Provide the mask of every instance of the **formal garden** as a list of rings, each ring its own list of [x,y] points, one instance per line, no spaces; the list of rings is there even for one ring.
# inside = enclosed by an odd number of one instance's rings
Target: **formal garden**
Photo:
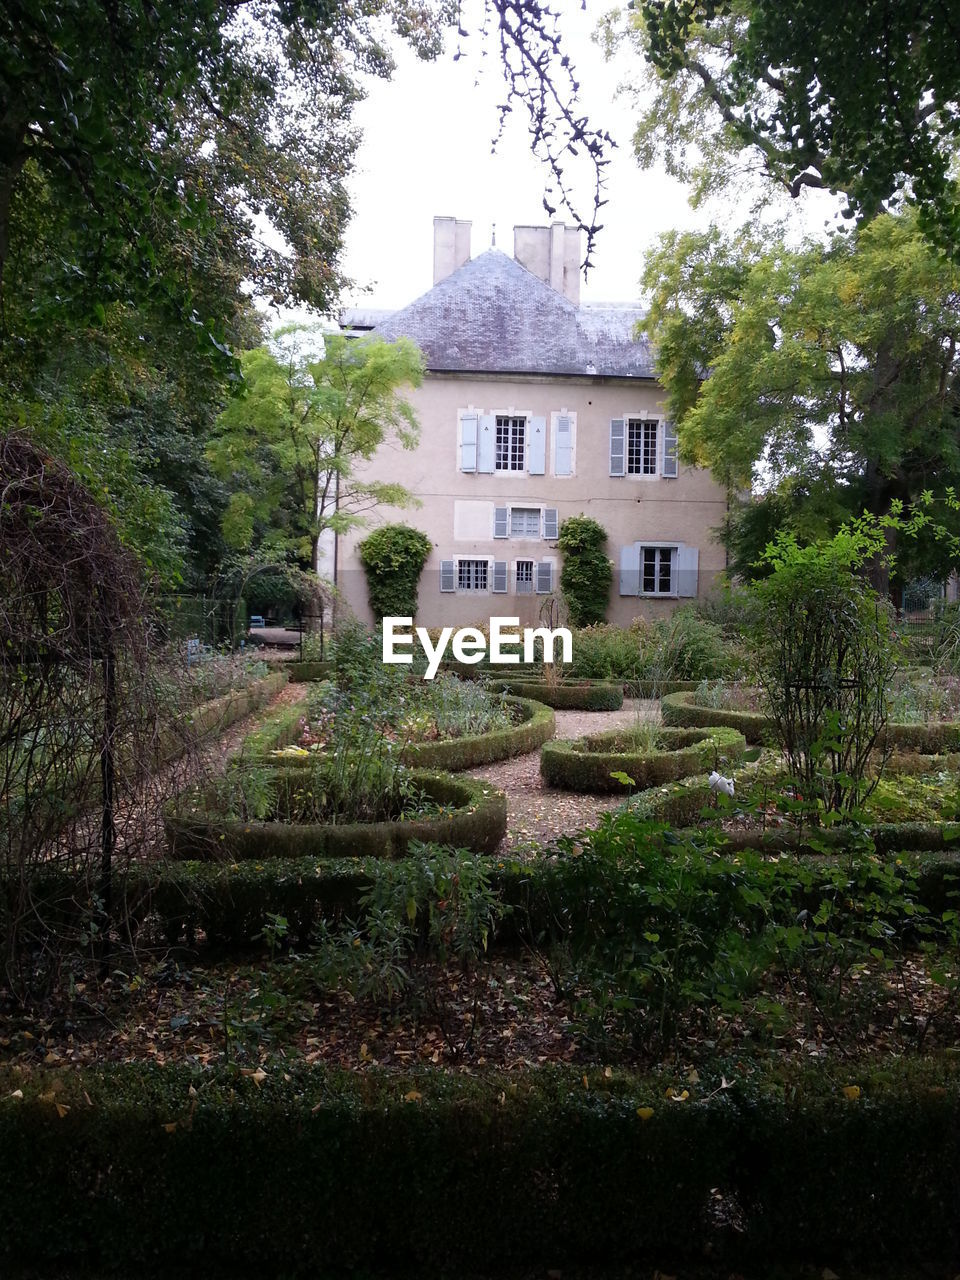
[[[956,1248],[960,1010],[960,796],[955,613],[922,667],[862,571],[880,545],[864,527],[808,549],[782,539],[752,587],[660,622],[576,630],[571,670],[533,666],[506,682],[494,671],[443,670],[435,680],[381,661],[381,636],[344,617],[327,648],[322,680],[290,679],[289,665],[153,641],[131,558],[65,472],[34,468],[22,442],[23,500],[6,504],[5,539],[21,550],[4,611],[3,997],[1,1007],[3,1194],[39,1199],[3,1236],[4,1257],[139,1268],[200,1260],[211,1216],[231,1214],[231,1255],[297,1271],[315,1248],[332,1268],[375,1268],[394,1256],[413,1266],[469,1267],[484,1217],[497,1216],[497,1240],[484,1236],[484,1266],[522,1266],[556,1255],[576,1262],[756,1265],[779,1256],[832,1258],[898,1257],[919,1222],[933,1259]],[[543,807],[575,806],[522,846],[510,837],[513,769],[534,769]],[[81,518],[91,549],[77,573],[47,549],[66,540]],[[49,513],[42,539],[30,514],[41,503]],[[404,1202],[436,1205],[411,1221]],[[452,1178],[470,1195],[444,1195]]]

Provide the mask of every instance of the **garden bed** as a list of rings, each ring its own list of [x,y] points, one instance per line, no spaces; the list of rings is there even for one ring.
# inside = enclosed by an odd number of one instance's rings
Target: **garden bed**
[[[542,749],[540,764],[542,776],[549,785],[576,791],[622,792],[649,788],[738,760],[744,755],[746,745],[743,735],[732,729],[659,729],[652,743],[648,725],[638,729],[620,729],[572,740],[562,740],[546,744]],[[632,782],[626,782],[616,774],[629,776]]]
[[[188,813],[171,805],[164,820],[170,854],[174,859],[221,859],[232,860],[310,857],[367,857],[402,858],[413,841],[433,842],[493,853],[506,830],[506,801],[502,792],[468,778],[456,778],[440,773],[412,772],[408,779],[442,811],[419,816],[415,813],[395,821],[333,823],[242,820],[218,815],[213,798],[193,798],[198,812]],[[298,769],[277,769],[276,774],[280,788],[291,791],[310,785],[309,775]]]
[[[661,701],[663,723],[667,726],[689,728],[727,727],[739,731],[749,744],[765,744],[772,740],[774,733],[773,721],[761,713],[725,708],[716,708],[699,705],[696,701],[696,691],[682,691],[665,695]]]
[[[528,698],[507,696],[505,702],[517,719],[513,726],[450,739],[406,744],[400,757],[405,764],[417,768],[438,769],[454,772],[480,766],[535,751],[551,738],[555,731],[555,717],[553,708]]]
[[[489,682],[488,688],[536,701],[558,710],[611,711],[622,707],[624,695],[622,685],[608,681],[566,680],[555,683],[524,679],[498,679]]]
[[[299,661],[293,660],[282,663],[282,669],[288,673],[290,681],[296,683],[314,682],[332,678],[335,672],[335,664],[332,660],[318,661]]]

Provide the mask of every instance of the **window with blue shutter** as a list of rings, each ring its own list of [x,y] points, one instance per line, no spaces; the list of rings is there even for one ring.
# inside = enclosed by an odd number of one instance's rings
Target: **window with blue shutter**
[[[477,472],[485,474],[491,474],[495,471],[496,448],[496,436],[497,428],[495,415],[481,415],[479,419],[477,458]]]
[[[496,593],[507,593],[508,567],[506,561],[494,561],[493,574],[493,583],[492,590]]]
[[[460,459],[460,471],[471,473],[477,471],[478,415],[463,415],[460,420],[461,428]]]
[[[536,564],[536,594],[547,594],[551,592],[552,588],[552,582],[553,564],[549,561],[541,561]]]
[[[494,538],[507,538],[508,534],[508,508],[505,506],[494,508]]]
[[[630,544],[621,548],[619,582],[619,594],[627,596],[638,596],[640,589],[640,547],[636,544]]]
[[[529,444],[527,460],[527,468],[530,475],[545,475],[546,463],[546,419],[542,417],[531,417],[528,424],[529,434]]]
[[[455,564],[453,560],[441,560],[440,565],[440,592],[451,592],[455,591]]]
[[[560,476],[568,476],[573,474],[573,444],[572,421],[569,416],[561,415],[556,419],[555,453],[555,475]]]
[[[676,428],[672,422],[666,421],[663,424],[663,447],[662,476],[668,478],[676,478],[678,474],[678,454]]]
[[[556,541],[558,537],[558,510],[553,508],[545,508],[543,515],[543,538],[550,541]]]
[[[625,423],[623,419],[611,420],[610,433],[610,443],[609,464],[611,476],[625,476]]]

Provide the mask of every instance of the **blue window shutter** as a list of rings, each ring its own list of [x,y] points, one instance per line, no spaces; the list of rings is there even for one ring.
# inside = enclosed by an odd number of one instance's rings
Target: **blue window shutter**
[[[634,596],[639,595],[640,583],[640,550],[637,544],[628,544],[621,549],[620,566],[619,595]]]
[[[460,471],[465,472],[475,472],[477,468],[477,452],[478,416],[474,414],[461,416]]]
[[[557,418],[555,445],[555,475],[560,476],[568,476],[573,474],[572,424],[570,416],[564,415]]]
[[[508,534],[508,508],[505,506],[497,506],[494,510],[494,538],[507,538]]]
[[[477,460],[477,472],[485,474],[492,474],[495,469],[496,415],[481,415],[479,419],[479,426]]]
[[[535,567],[536,573],[536,594],[547,594],[551,592],[552,588],[552,576],[553,564],[549,561],[543,561],[537,563]]]
[[[678,474],[678,457],[676,428],[672,422],[663,421],[663,457],[661,475],[666,478],[676,478]]]
[[[528,422],[529,445],[528,456],[528,474],[539,475],[545,474],[546,446],[546,439],[547,433],[545,417],[531,417]]]
[[[550,541],[556,541],[558,537],[558,510],[554,508],[545,508],[543,515],[543,538]]]
[[[625,421],[621,419],[611,420],[610,433],[610,476],[625,476]]]
[[[698,592],[698,567],[699,553],[698,548],[680,545],[677,551],[677,594],[681,597],[696,597]]]
[[[493,583],[492,590],[496,593],[506,593],[507,589],[507,583],[508,567],[506,561],[494,561],[493,570]]]
[[[455,589],[455,565],[453,560],[441,560],[440,565],[440,592],[453,592]]]

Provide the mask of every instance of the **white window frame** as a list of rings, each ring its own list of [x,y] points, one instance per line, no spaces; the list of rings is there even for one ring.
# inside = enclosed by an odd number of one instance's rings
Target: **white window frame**
[[[577,414],[572,411],[562,409],[551,413],[550,474],[557,479],[564,480],[570,480],[576,476],[577,462]],[[557,456],[558,424],[559,418],[567,418],[570,424],[571,462],[569,473],[557,474]]]
[[[508,538],[512,540],[537,541],[542,540],[543,532],[543,506],[534,504],[518,504],[514,505],[507,504],[508,520]],[[537,518],[537,532],[533,533],[527,531],[519,532],[514,532],[514,512],[536,512]]]
[[[487,595],[491,594],[493,575],[493,565],[495,557],[483,555],[452,557],[454,561],[455,583],[455,594],[469,595],[474,596]],[[466,563],[475,564],[484,564],[486,568],[486,585],[482,587],[461,587],[460,573],[461,565]]]
[[[679,543],[653,542],[637,542],[639,557],[639,569],[638,596],[646,598],[678,598]],[[644,554],[647,550],[656,552],[655,569],[655,580],[659,583],[661,575],[660,564],[661,553],[668,550],[671,554],[670,577],[670,588],[666,592],[656,589],[652,591],[644,591]]]
[[[529,433],[530,415],[508,410],[506,411],[494,411],[495,429],[496,434],[494,444],[494,475],[514,475],[527,474],[527,459],[529,443]],[[520,451],[520,465],[516,467],[510,465],[503,467],[499,466],[500,458],[499,435],[501,429],[501,419],[507,420],[508,428],[507,458],[509,463],[512,461],[515,447],[513,437],[514,431],[518,425],[522,425],[523,441]]]
[[[631,478],[646,480],[658,478],[661,473],[661,455],[662,421],[659,416],[633,413],[624,415],[624,475]],[[636,426],[641,430],[640,446],[640,456],[641,468],[643,467],[645,451],[644,438],[644,428],[648,426],[654,428],[654,436],[652,450],[653,470],[631,470],[631,429]]]
[[[513,560],[512,569],[513,586],[514,588],[513,595],[535,595],[535,588],[536,560],[532,558],[524,557]],[[519,569],[520,565],[529,566],[530,573],[529,580],[524,583],[522,588],[519,577]]]

